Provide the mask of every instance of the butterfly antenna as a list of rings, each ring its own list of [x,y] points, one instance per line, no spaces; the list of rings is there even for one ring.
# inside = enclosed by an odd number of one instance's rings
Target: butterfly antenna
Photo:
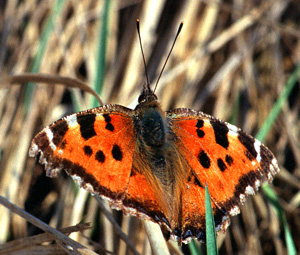
[[[147,89],[151,90],[150,89],[149,75],[148,77],[148,75],[146,62],[143,49],[142,44],[140,33],[139,19],[137,19],[137,29],[140,45],[141,50],[142,54],[143,60],[145,71],[146,78],[147,80],[147,85],[146,83]]]
[[[183,26],[183,22],[181,22],[179,26],[178,30],[173,43],[168,55],[161,71],[159,75],[155,86],[154,91],[154,93],[156,89],[159,81],[161,77],[167,63],[173,49],[176,41],[181,31]]]

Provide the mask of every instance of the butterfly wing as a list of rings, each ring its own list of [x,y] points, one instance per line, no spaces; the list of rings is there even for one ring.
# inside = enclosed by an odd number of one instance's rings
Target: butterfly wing
[[[45,128],[33,139],[30,151],[30,156],[35,156],[40,152],[40,162],[45,165],[47,175],[51,177],[56,176],[59,170],[63,169],[67,171],[74,179],[81,186],[92,192],[96,192],[109,198],[114,199],[119,199],[124,196],[127,187],[132,165],[132,152],[134,147],[135,139],[134,131],[130,114],[130,110],[119,106],[112,107],[100,107],[68,116],[57,121]]]
[[[113,208],[121,209],[126,213],[144,218],[150,219],[161,224],[163,223],[168,225],[164,215],[161,211],[154,191],[142,174],[134,169],[134,158],[137,157],[135,150],[137,137],[134,125],[134,111],[130,109],[117,105],[107,105],[67,116],[57,121],[45,128],[33,139],[30,150],[30,156],[39,156],[40,163],[45,165],[47,176],[54,177],[63,168],[80,186],[93,193],[97,193],[103,197],[108,198]]]
[[[273,177],[279,170],[276,160],[271,152],[262,144],[233,125],[224,122],[203,113],[187,109],[177,109],[167,112],[167,117],[170,125],[170,129],[174,132],[177,138],[175,142],[179,152],[183,154],[190,167],[190,171],[182,197],[182,207],[180,227],[182,240],[194,237],[205,240],[205,214],[204,191],[206,182],[210,192],[215,219],[216,230],[225,230],[229,224],[228,214],[235,215],[239,213],[239,205],[244,202],[247,195],[254,194],[263,180],[271,181]]]

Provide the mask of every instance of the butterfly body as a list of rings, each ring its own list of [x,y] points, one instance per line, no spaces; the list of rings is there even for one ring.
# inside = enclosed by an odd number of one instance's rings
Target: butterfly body
[[[133,162],[137,162],[138,165],[132,169],[146,177],[148,183],[153,187],[159,205],[166,218],[164,222],[165,227],[169,230],[175,229],[180,221],[178,212],[180,209],[181,195],[186,177],[187,173],[187,165],[184,159],[178,156],[178,152],[175,145],[176,135],[171,129],[165,112],[163,112],[155,94],[150,89],[144,90],[139,99],[139,103],[135,110],[136,120],[134,126],[135,131],[137,135],[136,148],[136,152],[133,157]],[[164,234],[168,237],[168,230]]]

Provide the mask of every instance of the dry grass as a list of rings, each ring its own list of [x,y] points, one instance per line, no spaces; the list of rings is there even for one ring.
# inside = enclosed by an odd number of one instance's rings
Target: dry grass
[[[32,137],[45,126],[63,116],[92,106],[91,95],[81,93],[78,89],[66,89],[62,86],[11,86],[4,82],[7,75],[34,72],[78,78],[93,86],[96,75],[103,72],[104,76],[96,79],[102,83],[101,98],[105,103],[116,103],[134,108],[145,78],[135,23],[138,17],[141,21],[141,32],[150,80],[155,81],[165,59],[180,21],[184,21],[184,26],[158,87],[157,94],[164,109],[183,107],[200,110],[232,123],[255,135],[268,115],[284,88],[289,77],[300,60],[299,5],[298,0],[238,1],[114,1],[109,4],[106,62],[105,70],[99,68],[99,64],[96,60],[104,14],[104,1],[89,0],[85,1],[66,0],[58,14],[53,20],[53,26],[48,39],[42,38],[55,1],[10,1],[0,1],[0,86],[9,87],[0,91],[0,195],[57,229],[75,225],[82,221],[92,223],[93,228],[71,234],[71,238],[92,251],[99,253],[127,254],[133,251],[105,217],[96,200],[91,198],[85,191],[78,190],[70,178],[63,174],[58,178],[52,179],[45,177],[43,168],[27,155]],[[275,179],[273,186],[285,211],[288,223],[298,250],[300,250],[300,213],[299,209],[300,199],[300,91],[298,82],[284,105],[281,114],[266,138],[265,143],[278,158],[281,172]],[[287,248],[283,228],[274,210],[261,191],[242,207],[241,215],[232,218],[232,224],[225,235],[220,235],[218,242],[221,254],[287,254]],[[7,242],[24,238],[28,240],[42,231],[6,208],[0,205],[0,242],[10,246]],[[104,207],[110,212],[125,234],[125,240],[130,239],[136,250],[142,254],[151,254],[150,246],[141,222],[138,218],[124,217],[121,212],[113,211],[104,202]],[[53,243],[41,238],[42,242],[33,242],[30,252],[15,243],[15,254],[32,254],[37,244],[44,243],[38,254],[63,254],[70,251],[58,241]],[[175,254],[179,252],[174,244],[169,244],[170,251]],[[187,246],[182,246],[183,253],[189,254]],[[41,54],[41,59],[36,58],[37,54]],[[42,49],[42,42],[46,43]]]

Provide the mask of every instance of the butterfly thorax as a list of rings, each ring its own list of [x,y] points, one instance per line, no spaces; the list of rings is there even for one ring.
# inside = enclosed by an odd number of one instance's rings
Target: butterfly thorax
[[[154,151],[161,149],[165,144],[166,137],[165,134],[168,128],[167,126],[166,119],[164,113],[161,108],[160,104],[158,103],[156,95],[149,89],[145,89],[140,96],[138,100],[139,104],[137,105],[135,110],[136,112],[137,120],[136,124],[137,130],[141,140],[144,145],[148,147]]]

